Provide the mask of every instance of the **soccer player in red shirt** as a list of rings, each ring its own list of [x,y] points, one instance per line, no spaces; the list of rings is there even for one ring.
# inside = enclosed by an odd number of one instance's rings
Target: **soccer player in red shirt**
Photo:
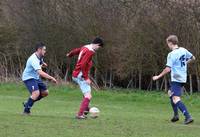
[[[74,81],[79,85],[82,92],[84,96],[83,97],[78,114],[76,116],[77,119],[83,119],[87,118],[86,115],[89,110],[89,104],[92,97],[91,92],[91,85],[90,87],[91,81],[88,75],[88,74],[92,66],[92,58],[96,51],[101,47],[103,47],[104,44],[102,39],[98,37],[96,37],[91,44],[83,46],[79,48],[76,48],[71,51],[68,54],[67,52],[67,57],[72,57],[76,55],[78,55],[78,59],[73,72],[72,77],[73,81]]]

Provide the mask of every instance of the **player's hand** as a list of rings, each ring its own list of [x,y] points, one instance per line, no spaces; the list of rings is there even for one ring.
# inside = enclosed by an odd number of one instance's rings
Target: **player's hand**
[[[71,54],[67,53],[66,56],[69,57],[69,55]]]
[[[58,83],[56,79],[52,77],[52,79],[51,80],[55,83],[57,84]]]
[[[153,78],[153,81],[155,81],[159,79],[159,76],[153,76],[152,80]]]
[[[48,66],[47,63],[46,64],[44,61],[43,66],[47,67]]]
[[[88,80],[87,78],[86,83],[90,85],[91,84],[91,80],[89,78]]]
[[[47,67],[48,66],[47,63],[44,62],[42,65],[42,67]]]

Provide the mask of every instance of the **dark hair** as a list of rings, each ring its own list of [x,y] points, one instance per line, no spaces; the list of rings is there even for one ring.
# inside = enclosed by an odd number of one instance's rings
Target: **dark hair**
[[[169,37],[165,40],[168,42],[170,42],[175,45],[178,44],[178,37],[175,35],[172,35],[168,36]]]
[[[103,38],[97,37],[93,40],[92,44],[99,44],[99,46],[103,47],[104,43],[102,39]]]
[[[38,42],[36,45],[35,49],[37,52],[37,50],[42,48],[45,47],[45,44],[41,42]]]

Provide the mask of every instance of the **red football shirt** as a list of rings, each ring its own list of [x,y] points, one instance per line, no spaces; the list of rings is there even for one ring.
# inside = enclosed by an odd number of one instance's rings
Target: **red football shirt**
[[[92,56],[93,56],[95,52],[92,48],[91,45],[87,45],[79,48],[74,49],[69,53],[69,57],[71,57],[75,55],[78,55],[78,59],[74,70],[73,71],[72,77],[73,75],[73,77],[77,77],[81,71],[83,75],[82,76],[85,80],[89,79],[88,74],[90,70],[90,69],[92,66]]]

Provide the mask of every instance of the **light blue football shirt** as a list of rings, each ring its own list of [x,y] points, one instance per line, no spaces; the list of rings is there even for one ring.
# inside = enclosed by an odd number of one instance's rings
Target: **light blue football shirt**
[[[37,70],[41,70],[41,62],[43,62],[43,60],[38,57],[37,56],[34,52],[28,59],[26,65],[24,72],[23,70],[22,79],[23,81],[31,79],[36,79],[36,80],[40,79],[40,77],[37,71]]]
[[[167,58],[167,62],[166,66],[170,67],[171,69],[171,81],[173,82],[186,83],[187,79],[187,60],[192,58],[193,57],[192,53],[190,53],[187,49],[180,47],[174,50],[169,53]]]

